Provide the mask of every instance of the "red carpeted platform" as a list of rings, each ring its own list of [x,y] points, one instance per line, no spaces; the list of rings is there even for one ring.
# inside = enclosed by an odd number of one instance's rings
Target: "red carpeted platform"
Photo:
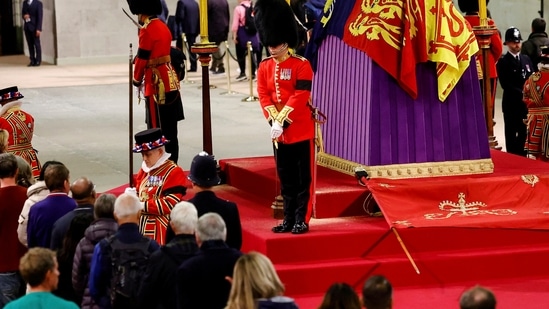
[[[514,308],[525,304],[518,291],[529,291],[529,297],[545,302],[549,284],[549,231],[528,229],[454,227],[442,224],[432,227],[398,229],[398,233],[416,263],[421,274],[416,273],[385,218],[366,217],[363,205],[369,192],[352,177],[318,167],[316,218],[311,220],[311,231],[306,235],[272,234],[269,228],[278,222],[272,218],[271,203],[279,191],[272,157],[222,160],[220,163],[228,184],[217,188],[218,194],[228,199],[237,201],[243,219],[244,239],[244,251],[255,250],[265,253],[271,258],[287,288],[287,294],[296,298],[301,308],[317,308],[325,291],[334,282],[346,282],[360,290],[366,278],[372,274],[385,274],[395,287],[395,308],[424,308],[428,306],[440,308],[457,307],[457,300],[465,288],[477,284],[483,284],[494,289],[500,301],[497,308]],[[510,177],[519,177],[526,174],[538,174],[543,184],[549,171],[549,165],[496,151],[493,155],[495,174],[463,177],[465,184],[475,178],[480,189],[486,184]],[[430,181],[439,183],[437,190],[450,190],[460,177],[406,180],[408,186],[420,188]],[[491,187],[485,194],[497,194],[503,199],[507,192],[499,193]],[[529,308],[546,308],[538,302],[532,302]],[[402,205],[379,205],[388,210]],[[535,284],[537,288],[533,290],[528,289],[529,284]],[[545,220],[542,214],[538,213],[538,220]],[[516,199],[517,207],[522,201]],[[399,192],[392,192],[394,198]]]
[[[498,299],[498,308],[546,308],[549,294],[549,231],[541,229],[482,228],[443,226],[408,228],[394,225],[421,273],[416,273],[390,226],[393,221],[380,217],[367,217],[362,206],[369,193],[365,187],[359,186],[354,178],[319,167],[318,173],[316,217],[310,221],[311,231],[305,235],[274,234],[269,229],[279,222],[272,218],[271,204],[278,191],[273,159],[269,157],[221,160],[220,164],[227,183],[214,188],[217,194],[238,204],[243,228],[243,251],[259,251],[270,257],[286,287],[286,294],[296,299],[301,309],[317,309],[325,292],[333,282],[347,282],[359,291],[367,277],[373,274],[383,274],[392,282],[395,289],[395,308],[457,308],[460,294],[468,287],[479,284],[492,288]],[[496,152],[492,154],[496,172],[492,175],[470,176],[489,183],[503,177],[512,177],[528,174],[538,174],[543,182],[543,176],[549,169],[549,164],[532,161],[504,153]],[[455,184],[442,177],[440,184],[448,183],[448,188],[443,186],[437,190],[451,190]],[[431,179],[417,179],[408,183],[417,184],[418,190]],[[398,209],[401,205],[380,205],[384,209]],[[112,190],[116,193],[123,193],[123,186]],[[541,221],[548,214],[539,213]],[[186,197],[193,197],[190,189]],[[539,204],[547,203],[547,196]],[[494,192],[486,192],[492,194],[507,195]]]

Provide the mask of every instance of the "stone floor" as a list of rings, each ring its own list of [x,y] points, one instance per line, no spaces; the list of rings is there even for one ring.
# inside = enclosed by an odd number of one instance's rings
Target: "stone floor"
[[[39,67],[27,67],[28,59],[21,55],[0,57],[0,88],[17,85],[24,96],[23,108],[34,116],[36,128],[33,145],[39,152],[40,161],[57,160],[65,163],[70,170],[72,179],[82,176],[90,177],[95,183],[99,192],[127,183],[129,178],[129,88],[128,63],[93,65],[57,66],[45,64]],[[226,74],[209,75],[210,82],[215,88],[210,87],[213,148],[214,155],[219,159],[272,154],[269,128],[264,119],[258,102],[247,102],[242,99],[256,95],[255,83],[234,81],[238,75],[236,61],[230,60],[230,85]],[[186,81],[181,83],[184,108],[186,120],[179,122],[180,158],[178,163],[185,169],[189,168],[192,157],[202,150],[202,105],[201,72],[190,73]],[[143,104],[139,105],[133,89],[133,133],[146,129]],[[495,134],[500,145],[504,146],[503,135],[503,122],[500,107],[501,100],[498,96],[497,102]],[[133,172],[137,171],[141,163],[141,155],[133,154]]]

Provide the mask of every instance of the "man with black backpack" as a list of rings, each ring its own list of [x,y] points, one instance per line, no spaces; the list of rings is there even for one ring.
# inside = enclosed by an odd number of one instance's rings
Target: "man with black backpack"
[[[198,250],[195,234],[198,218],[198,213],[196,208],[192,203],[183,201],[178,203],[172,210],[170,216],[170,225],[175,234],[173,239],[159,250],[152,254],[143,281],[139,295],[141,299],[142,308],[177,308],[177,303],[176,276],[177,270],[181,263],[195,255]]]
[[[253,53],[251,65],[252,72],[251,76],[255,81],[255,73],[257,61],[257,53],[260,52],[259,39],[253,15],[253,6],[251,0],[239,0],[239,5],[236,6],[233,13],[233,21],[231,29],[232,33],[232,38],[234,42],[236,51],[237,58],[240,70],[240,75],[235,79],[238,81],[243,81],[247,79],[246,71],[247,53],[247,43],[249,40],[252,44]]]
[[[121,308],[128,309],[140,307],[138,294],[145,271],[151,254],[159,249],[159,245],[153,240],[140,234],[138,225],[142,208],[140,201],[134,193],[124,193],[117,198],[114,207],[114,215],[119,225],[117,232],[113,235],[99,242],[94,249],[91,264],[89,287],[91,296],[100,308]]]

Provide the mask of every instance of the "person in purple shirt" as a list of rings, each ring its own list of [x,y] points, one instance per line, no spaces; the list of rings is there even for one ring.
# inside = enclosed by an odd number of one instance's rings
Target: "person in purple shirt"
[[[40,247],[49,248],[51,240],[51,236],[53,225],[57,220],[69,212],[75,209],[77,205],[75,200],[67,195],[70,189],[69,174],[69,170],[63,165],[51,165],[47,167],[44,176],[46,185],[50,193],[45,199],[35,204],[31,209],[29,213],[27,231],[29,248],[36,247]]]

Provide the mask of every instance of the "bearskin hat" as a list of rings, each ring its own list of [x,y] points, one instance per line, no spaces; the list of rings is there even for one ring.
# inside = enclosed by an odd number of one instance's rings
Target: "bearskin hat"
[[[152,16],[154,15],[158,15],[162,13],[162,6],[160,0],[127,0],[130,10],[132,14],[136,15],[140,14]]]
[[[458,5],[460,10],[465,13],[469,13],[478,12],[479,10],[479,5],[478,0],[458,0]],[[490,0],[486,0],[486,4],[488,4]]]
[[[277,46],[286,42],[290,48],[295,48],[298,44],[298,30],[294,14],[289,4],[284,0],[257,0],[254,6],[254,18],[261,42],[264,46],[271,47]]]

